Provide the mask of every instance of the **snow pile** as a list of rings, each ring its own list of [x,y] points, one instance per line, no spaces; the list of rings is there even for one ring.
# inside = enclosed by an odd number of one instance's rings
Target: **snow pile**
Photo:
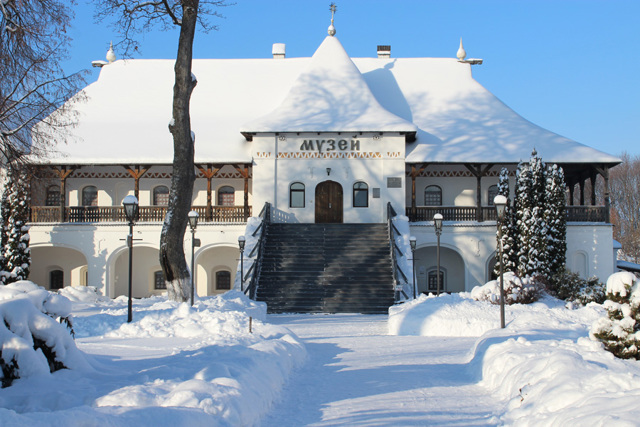
[[[58,293],[75,303],[102,304],[110,304],[113,300],[99,293],[95,287],[91,286],[68,286],[58,290]]]
[[[200,298],[194,306],[172,302],[163,297],[134,300],[133,322],[126,324],[127,306],[125,298],[87,308],[86,298],[80,296],[73,306],[82,308],[75,316],[78,347],[88,354],[95,370],[84,372],[60,371],[46,378],[29,378],[17,381],[10,387],[0,390],[0,417],[6,425],[22,426],[39,425],[172,425],[206,426],[255,425],[279,396],[281,388],[293,369],[301,365],[306,358],[305,348],[287,329],[263,323],[266,313],[265,304],[252,301],[238,291],[230,291],[221,296]]]
[[[524,303],[532,302],[537,300],[539,296],[539,288],[533,279],[527,276],[522,278],[511,272],[503,273],[504,295],[505,304]],[[474,287],[471,292],[471,297],[479,301],[488,301],[494,304],[500,304],[500,280],[499,279],[488,282],[484,285]]]
[[[484,301],[476,301],[468,294],[424,297],[390,309],[389,330],[391,334],[404,335],[479,336],[468,357],[468,363],[460,366],[480,383],[495,399],[501,424],[512,425],[636,425],[640,412],[637,401],[640,396],[640,363],[615,358],[597,342],[589,339],[589,326],[606,312],[601,305],[592,303],[577,309],[568,309],[562,301],[547,297],[533,304],[515,304],[506,307],[506,329],[499,329],[499,307]]]
[[[19,281],[0,287],[0,346],[0,359],[3,365],[1,375],[3,387],[11,385],[15,379],[46,375],[63,368],[87,371],[92,369],[83,354],[78,350],[69,330],[54,318],[68,319],[71,311],[71,302],[63,296],[51,293],[29,281]]]

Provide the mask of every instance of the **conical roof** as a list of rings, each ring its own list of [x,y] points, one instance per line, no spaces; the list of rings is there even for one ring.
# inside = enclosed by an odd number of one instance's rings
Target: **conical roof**
[[[360,72],[336,37],[328,36],[318,48],[307,67],[299,76],[282,103],[270,113],[242,127],[241,132],[247,134],[266,132],[362,132],[366,131],[415,133],[418,129],[415,125],[383,108],[376,99]]]

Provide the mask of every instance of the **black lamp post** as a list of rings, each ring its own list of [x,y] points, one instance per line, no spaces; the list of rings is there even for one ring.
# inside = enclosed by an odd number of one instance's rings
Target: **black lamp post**
[[[238,242],[239,248],[241,255],[241,291],[244,292],[244,284],[243,263],[243,255],[245,247],[245,237],[246,236],[242,235],[238,237]]]
[[[415,263],[415,253],[417,242],[417,240],[415,236],[410,236],[410,244],[412,255],[412,265],[413,287],[413,297],[415,300],[417,294],[416,289],[416,284]]]
[[[129,195],[124,198],[123,203],[125,215],[129,223],[129,233],[127,237],[127,243],[129,250],[129,264],[128,287],[128,318],[127,322],[132,322],[132,271],[133,249],[133,229],[134,223],[138,216],[139,207],[137,198],[133,195]]]
[[[195,234],[199,215],[198,212],[192,210],[188,214],[188,220],[192,235],[192,246],[191,269],[191,307],[194,303],[194,293],[195,283],[194,278],[195,274],[194,267],[194,261],[195,247],[200,246],[199,239],[195,239]]]
[[[440,296],[441,286],[440,261],[440,237],[442,232],[443,218],[442,214],[436,213],[433,218],[434,222],[435,230],[437,238],[437,295]]]
[[[497,195],[494,199],[494,204],[496,208],[498,221],[497,222],[499,245],[500,278],[500,316],[501,328],[505,328],[505,318],[504,295],[503,270],[503,251],[502,226],[505,210],[508,200],[504,195]]]

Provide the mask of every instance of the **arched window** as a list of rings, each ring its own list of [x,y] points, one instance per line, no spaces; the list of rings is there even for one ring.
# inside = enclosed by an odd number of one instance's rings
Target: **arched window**
[[[161,270],[154,272],[154,289],[157,290],[165,290],[167,289],[165,279],[164,281],[164,276],[163,272]]]
[[[169,187],[162,185],[153,188],[153,205],[158,206],[167,206],[169,197]]]
[[[64,274],[62,270],[56,269],[58,270],[52,270],[49,274],[49,285],[50,289],[54,290],[55,289],[62,289],[64,285]]]
[[[368,207],[368,185],[363,182],[356,182],[353,186],[353,207]]]
[[[235,196],[235,189],[230,186],[222,186],[218,191],[218,206],[234,206],[235,202],[234,198]]]
[[[82,191],[82,206],[98,206],[98,192],[97,187],[93,186],[85,186]]]
[[[231,273],[228,271],[218,271],[215,276],[216,278],[216,289],[219,290],[230,290],[231,288]]]
[[[290,185],[290,208],[305,208],[305,185],[299,182],[295,182]]]
[[[439,186],[431,185],[426,187],[424,195],[425,202],[425,206],[442,206],[442,190]]]
[[[48,206],[59,206],[60,204],[60,187],[57,185],[49,185],[51,186],[47,187],[45,205]]]
[[[494,206],[494,199],[498,194],[498,189],[497,185],[491,185],[488,189],[488,206]]]

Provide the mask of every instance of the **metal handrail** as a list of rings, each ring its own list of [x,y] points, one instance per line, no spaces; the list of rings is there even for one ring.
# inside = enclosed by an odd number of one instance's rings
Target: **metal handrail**
[[[396,302],[399,300],[399,293],[397,289],[399,281],[398,278],[398,273],[399,271],[404,280],[404,284],[408,284],[408,279],[404,273],[399,267],[397,263],[396,250],[402,256],[404,256],[395,243],[395,237],[401,235],[391,220],[397,215],[397,213],[389,201],[387,207],[387,222],[389,234],[390,246],[390,251],[393,268],[393,276],[394,298]],[[404,295],[405,299],[408,299],[408,295],[401,288],[400,292]]]
[[[257,255],[253,263],[244,278],[246,280],[249,272],[253,272],[249,284],[245,290],[245,294],[249,296],[250,299],[255,299],[257,289],[257,285],[261,271],[262,261],[264,254],[264,247],[266,234],[268,226],[271,222],[271,212],[270,203],[266,202],[259,215],[262,219],[260,226],[253,232],[254,237],[260,229],[260,235],[255,245],[250,254],[252,257],[257,247]]]

